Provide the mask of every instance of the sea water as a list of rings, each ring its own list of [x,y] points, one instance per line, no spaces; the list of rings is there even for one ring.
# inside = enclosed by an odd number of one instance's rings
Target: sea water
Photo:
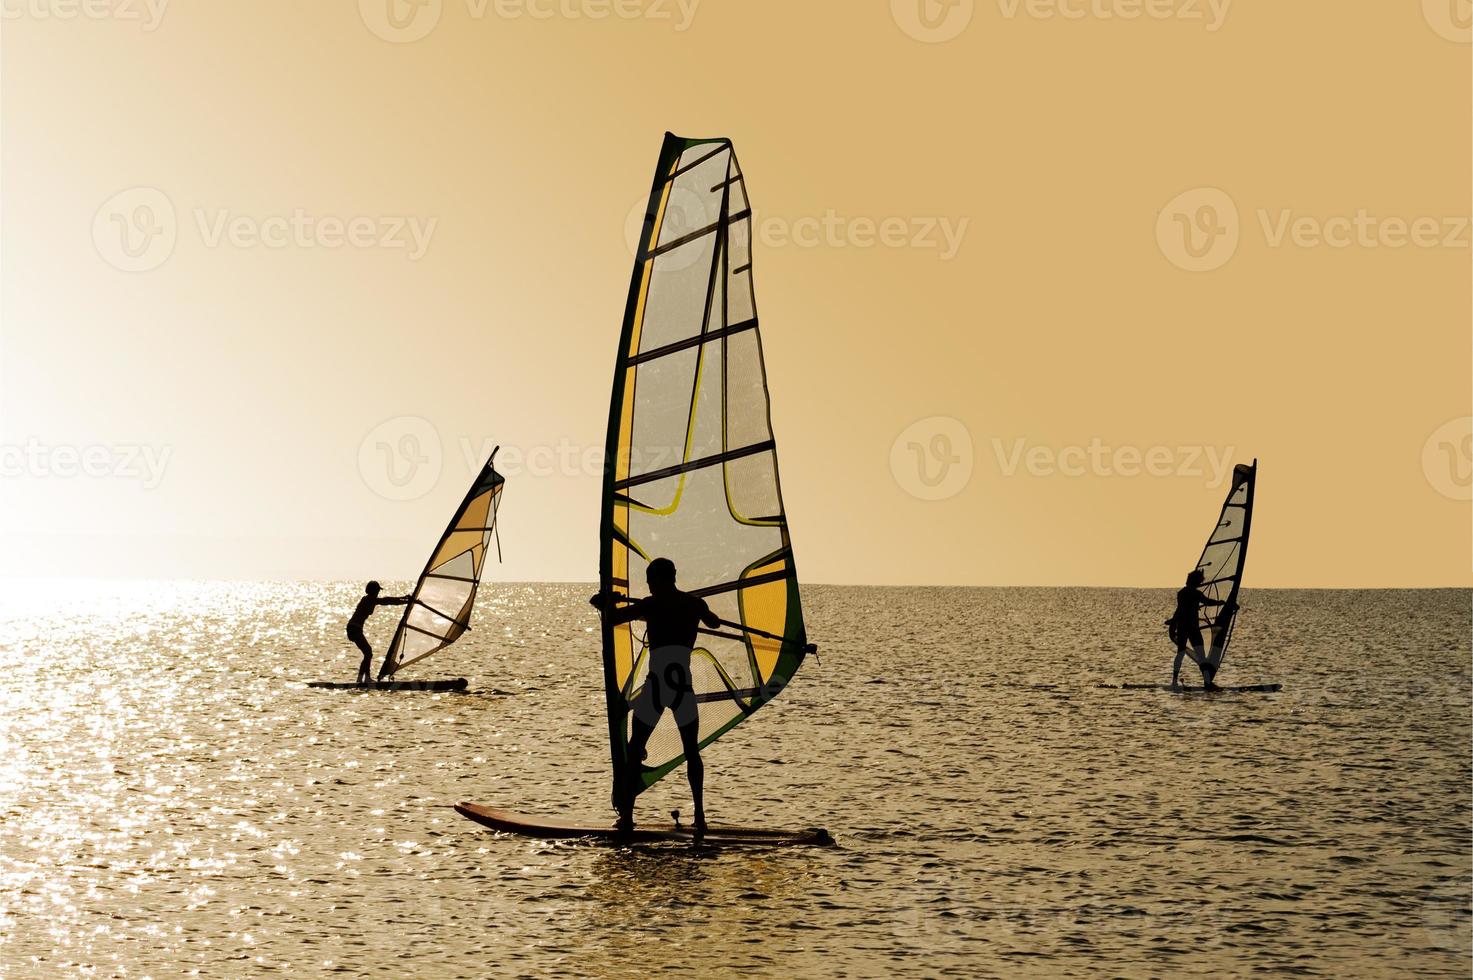
[[[1325,977],[1403,973],[1468,977],[1470,970],[1470,599],[1468,591],[1248,591],[1222,683],[1283,683],[1282,693],[1208,696],[1098,689],[1100,683],[1167,681],[1172,651],[1160,625],[1171,609],[1170,591],[812,587],[804,591],[811,637],[821,647],[781,697],[706,751],[709,819],[766,827],[826,826],[839,842],[833,849],[696,850],[680,845],[616,848],[502,837],[458,817],[450,805],[464,799],[546,816],[612,820],[597,620],[584,585],[490,585],[463,641],[406,674],[469,677],[469,695],[307,690],[306,679],[352,679],[358,660],[342,633],[358,584],[51,583],[8,587],[0,623],[0,967],[5,976],[231,976],[260,971],[396,976],[708,975],[732,971],[789,976],[1165,975],[1283,971]],[[691,818],[683,769],[640,798],[641,819]],[[368,630],[381,655],[396,611],[382,610]]]

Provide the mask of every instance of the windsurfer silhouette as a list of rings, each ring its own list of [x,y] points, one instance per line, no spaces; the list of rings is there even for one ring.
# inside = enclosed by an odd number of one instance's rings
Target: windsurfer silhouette
[[[1177,592],[1176,608],[1172,618],[1166,621],[1170,638],[1178,645],[1173,666],[1171,686],[1175,689],[1179,684],[1179,673],[1184,656],[1190,656],[1202,673],[1205,690],[1218,690],[1213,679],[1217,669],[1208,659],[1205,653],[1199,625],[1199,611],[1202,607],[1225,606],[1224,602],[1210,598],[1200,592],[1200,588],[1206,576],[1201,569],[1195,569],[1187,575],[1185,586]],[[1192,649],[1188,652],[1189,643]]]
[[[589,600],[617,625],[641,619],[647,624],[646,643],[650,655],[647,681],[631,706],[633,716],[624,772],[616,791],[619,830],[632,831],[638,772],[645,758],[647,742],[666,709],[673,713],[680,733],[695,810],[695,832],[698,837],[707,831],[703,806],[703,764],[700,757],[698,705],[691,678],[691,657],[700,623],[714,629],[723,624],[704,600],[676,588],[676,566],[667,558],[656,558],[647,566],[648,597],[619,606],[621,597],[602,592]]]
[[[405,605],[409,600],[410,596],[379,598],[382,586],[376,581],[369,581],[364,587],[364,595],[358,602],[346,626],[346,637],[361,651],[363,658],[358,670],[357,683],[367,685],[371,680],[371,669],[372,649],[363,632],[363,628],[368,618],[378,606],[389,605]]]

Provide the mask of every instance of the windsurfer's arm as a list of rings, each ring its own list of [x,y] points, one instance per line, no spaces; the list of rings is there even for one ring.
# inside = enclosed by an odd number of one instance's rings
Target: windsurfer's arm
[[[702,600],[700,618],[702,623],[709,629],[716,629],[723,625],[723,621],[710,609],[709,605]]]
[[[1213,599],[1206,596],[1199,591],[1197,597],[1200,605],[1207,606],[1221,606],[1225,604],[1223,601]]]
[[[381,598],[377,600],[377,605],[404,605],[410,602],[412,596],[406,595],[407,596]]]
[[[589,599],[590,603],[611,618],[611,622],[616,625],[630,622],[641,617],[642,609],[642,601],[630,601],[626,597],[613,593],[598,593]],[[621,601],[627,604],[620,607]]]

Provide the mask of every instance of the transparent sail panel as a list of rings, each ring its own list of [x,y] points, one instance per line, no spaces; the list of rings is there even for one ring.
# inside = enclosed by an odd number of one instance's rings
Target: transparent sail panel
[[[743,178],[728,141],[689,142],[668,136],[651,199],[621,342],[609,436],[610,471],[606,479],[601,574],[604,590],[635,599],[648,595],[645,572],[650,561],[664,556],[676,564],[680,589],[703,596],[720,619],[735,625],[701,633],[690,662],[702,745],[716,738],[779,692],[801,662],[806,641],[769,417],[769,402],[752,286],[750,213]],[[643,623],[604,626],[606,682],[615,766],[624,765],[631,703],[642,691],[648,668]],[[644,785],[651,784],[684,760],[673,713],[665,712],[648,744]]]
[[[442,536],[413,591],[395,633],[380,676],[386,677],[456,641],[467,629],[488,552],[495,548],[495,523],[504,481],[489,460],[471,487]]]

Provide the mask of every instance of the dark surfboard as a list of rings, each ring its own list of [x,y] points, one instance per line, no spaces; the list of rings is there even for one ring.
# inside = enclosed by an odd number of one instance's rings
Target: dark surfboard
[[[516,813],[472,803],[460,803],[454,808],[470,820],[499,832],[540,839],[602,841],[617,844],[667,842],[696,843],[696,838],[689,824],[639,824],[631,831],[619,831],[611,825],[598,825]],[[817,828],[798,830],[768,830],[712,825],[698,843],[716,846],[828,846],[835,843],[827,831]]]
[[[1282,684],[1272,684],[1229,686],[1220,686],[1216,691],[1207,691],[1203,687],[1182,685],[1176,687],[1166,684],[1124,684],[1118,685],[1100,684],[1099,688],[1117,690],[1149,690],[1183,694],[1273,693],[1282,690]]]
[[[462,692],[468,688],[468,681],[464,678],[441,680],[383,681],[377,681],[367,684],[321,681],[308,682],[307,687],[317,689],[340,690],[376,691]]]

